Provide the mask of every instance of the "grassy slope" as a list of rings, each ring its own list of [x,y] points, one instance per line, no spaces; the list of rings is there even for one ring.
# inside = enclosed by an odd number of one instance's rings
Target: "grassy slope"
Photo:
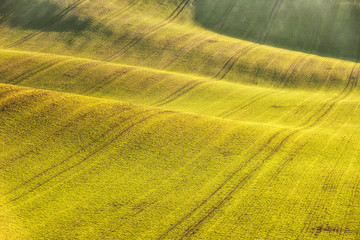
[[[209,28],[219,32],[244,39],[287,48],[302,51],[314,53],[322,55],[355,60],[359,60],[360,54],[360,30],[358,25],[360,21],[360,2],[356,0],[300,0],[296,1],[282,0],[261,0],[257,1],[247,0],[195,0],[195,19],[201,24]]]
[[[316,121],[318,112],[324,112],[338,104],[347,110],[349,105],[351,109],[356,109],[358,101],[358,91],[356,87],[360,72],[359,66],[349,62],[333,61],[329,59],[318,59],[325,61],[329,66],[333,63],[333,67],[324,74],[320,71],[312,73],[318,75],[317,84],[305,82],[301,71],[291,79],[284,80],[287,75],[278,77],[278,81],[288,81],[288,88],[267,88],[259,86],[250,86],[232,82],[218,81],[216,79],[202,78],[168,72],[159,71],[138,67],[53,55],[41,54],[33,54],[25,52],[2,51],[0,71],[2,83],[15,84],[37,88],[67,92],[154,106],[163,107],[173,110],[190,112],[205,115],[246,121],[284,125],[300,125],[305,122],[304,116],[314,116],[310,122]],[[338,114],[330,112],[326,117],[327,123],[332,123]],[[347,121],[348,113],[342,115],[342,121]],[[348,123],[357,124],[357,118]],[[326,123],[323,127],[328,127]]]
[[[196,231],[198,237],[212,238],[244,236],[262,237],[268,234],[269,238],[282,236],[306,238],[315,235],[320,227],[334,229],[319,231],[319,238],[343,236],[349,238],[358,236],[359,197],[357,188],[359,179],[357,154],[358,150],[357,139],[358,132],[346,128],[321,130],[285,128],[189,115],[119,102],[18,87],[10,85],[1,85],[1,136],[1,144],[6,151],[1,151],[1,214],[6,228],[16,232],[19,226],[24,228],[23,237],[55,239],[61,236],[66,239],[81,238],[112,238],[117,236],[124,238],[148,238],[189,236]],[[294,233],[278,232],[284,228]]]
[[[332,62],[320,60],[315,56],[310,56],[295,52],[255,44],[248,42],[219,35],[195,26],[191,19],[191,5],[184,5],[189,1],[171,1],[167,4],[160,4],[156,1],[138,1],[133,5],[127,5],[125,1],[110,1],[106,2],[94,0],[84,1],[71,1],[67,4],[54,1],[33,1],[31,12],[27,4],[20,4],[16,6],[8,7],[8,12],[13,13],[0,24],[0,47],[10,49],[54,53],[134,65],[211,77],[223,78],[234,81],[243,81],[249,83],[260,84],[259,79],[264,79],[270,81],[278,76],[286,73],[290,75],[302,70],[305,83],[318,77],[311,75],[316,68],[331,68]],[[58,10],[43,15],[38,2],[45,4],[56,3]],[[42,16],[38,22],[49,24],[42,26],[30,21],[26,26],[20,25],[24,19],[31,18],[32,14]],[[81,22],[83,27],[78,29],[76,23],[68,24],[74,18]],[[17,26],[11,21],[20,22]]]
[[[359,99],[357,86],[360,70],[355,63],[262,46],[216,34],[193,25],[187,1],[114,1],[32,1],[2,1],[0,8],[1,47],[8,49],[48,52],[55,54],[44,54],[0,49],[0,83],[0,131],[0,237],[12,239],[51,239],[182,238],[225,239],[248,238],[337,239],[359,239],[359,170],[358,151]],[[104,61],[62,56],[56,54],[70,55]]]

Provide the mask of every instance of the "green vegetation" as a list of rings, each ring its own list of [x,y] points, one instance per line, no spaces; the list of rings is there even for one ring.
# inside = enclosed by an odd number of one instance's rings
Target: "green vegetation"
[[[295,50],[340,58],[355,60],[359,60],[360,54],[360,30],[359,26],[360,18],[360,1],[356,0],[299,0],[295,1],[285,0],[195,0],[195,19],[201,24],[206,27],[227,35],[233,36],[248,40],[282,47]]]
[[[4,0],[0,5],[0,239],[293,239],[360,239],[360,173],[359,148],[360,99],[359,92],[360,64],[354,61],[357,52],[347,44],[359,36],[357,14],[342,16],[359,5],[358,1],[307,1],[303,0],[279,1],[276,21],[267,24],[270,29],[266,43],[335,57],[324,57],[272,47],[221,35],[210,30],[255,41],[254,37],[265,28],[262,18],[267,19],[266,11],[271,10],[276,1],[140,0],[136,1],[116,0]],[[317,39],[309,35],[293,36],[293,32],[304,32],[311,27],[321,29]],[[338,31],[340,27],[344,34],[335,39],[328,30]],[[247,17],[234,27],[230,25],[237,16]],[[289,11],[294,8],[299,11],[299,19],[287,20],[294,17]],[[324,5],[326,11],[316,17],[311,14]],[[334,39],[330,45],[323,44],[326,38]],[[279,21],[287,21],[283,29],[278,26]],[[337,19],[331,16],[338,5]],[[319,18],[324,19],[316,24],[310,25]],[[332,18],[334,25],[326,24]],[[209,29],[198,26],[199,22]]]

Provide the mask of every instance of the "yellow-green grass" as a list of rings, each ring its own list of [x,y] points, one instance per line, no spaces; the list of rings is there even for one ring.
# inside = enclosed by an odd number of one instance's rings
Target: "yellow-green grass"
[[[44,54],[34,54],[25,52],[1,51],[0,66],[1,82],[43,89],[60,91],[160,107],[174,110],[230,119],[262,123],[306,127],[316,125],[320,121],[319,126],[327,128],[337,128],[345,122],[356,126],[359,120],[356,114],[350,114],[358,111],[359,100],[357,84],[359,80],[360,66],[350,62],[335,61],[333,68],[329,69],[322,73],[323,69],[319,69],[312,74],[318,76],[316,86],[304,80],[303,70],[291,79],[287,79],[290,70],[279,76],[278,81],[289,81],[288,87],[267,87],[266,80],[262,80],[264,84],[256,86],[179,74],[126,65],[113,64],[83,59]],[[323,58],[324,62],[332,60]]]
[[[360,18],[360,2],[356,0],[299,0],[295,1],[283,0],[194,0],[194,17],[197,22],[206,27],[225,34],[256,42],[264,43],[291,49],[319,54],[329,56],[354,60],[360,60],[360,30],[359,26]]]
[[[171,1],[149,0],[130,1],[120,0],[4,0],[0,5],[0,239],[276,239],[360,239],[360,200],[359,145],[360,101],[358,87],[360,65],[356,63],[270,47],[220,35],[196,25],[193,18],[194,4],[201,1],[175,0]]]
[[[181,113],[110,100],[47,91],[1,84],[0,89],[2,111],[0,116],[1,162],[1,233],[9,239],[98,239],[102,238],[145,239],[193,237],[210,239],[247,238],[330,239],[355,239],[359,237],[359,162],[358,129],[348,129],[347,123],[336,129],[302,129],[228,120]]]
[[[160,1],[138,1],[133,5],[124,0],[114,1],[94,0],[80,1],[72,0],[67,2],[38,0],[33,2],[31,12],[27,4],[9,7],[8,12],[13,13],[18,23],[27,22],[26,26],[11,24],[11,20],[6,18],[0,26],[0,47],[8,49],[52,53],[112,62],[163,69],[175,72],[194,74],[209,77],[225,78],[234,81],[241,79],[250,83],[261,83],[261,79],[265,78],[269,82],[286,72],[296,74],[301,71],[305,82],[316,82],[318,75],[312,75],[316,69],[322,69],[324,73],[334,65],[336,60],[319,58],[315,56],[256,44],[214,33],[198,26],[192,21],[191,5],[185,5],[187,1],[174,0],[165,4]],[[57,10],[47,14],[38,20],[47,26],[38,25],[26,19],[32,19],[30,12],[41,14],[41,3],[55,5]],[[87,23],[81,30],[76,30],[76,23],[75,19]]]

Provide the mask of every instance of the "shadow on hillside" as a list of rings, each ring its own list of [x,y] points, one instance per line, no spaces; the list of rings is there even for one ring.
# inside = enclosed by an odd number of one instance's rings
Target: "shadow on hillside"
[[[233,37],[283,48],[354,61],[360,61],[360,2],[352,0],[301,0],[291,1],[269,0],[194,0],[194,20],[202,26],[216,32]]]
[[[49,0],[0,0],[0,23],[6,22],[12,27],[45,31],[68,32],[79,32],[88,27],[91,23],[91,18],[84,18],[74,15],[73,10],[78,6],[75,4],[70,4],[67,6],[61,6]]]

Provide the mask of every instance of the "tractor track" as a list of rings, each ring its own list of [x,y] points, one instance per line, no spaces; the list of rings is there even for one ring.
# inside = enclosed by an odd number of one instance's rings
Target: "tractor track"
[[[262,99],[270,95],[275,94],[275,92],[268,92],[264,94],[260,94],[255,96],[250,99],[245,101],[239,105],[217,116],[217,117],[226,118],[232,115],[237,113],[245,108]]]
[[[164,105],[174,101],[185,94],[189,92],[198,86],[203,84],[206,82],[198,81],[192,81],[188,83],[174,92],[170,94],[170,95],[152,105],[159,107],[164,106]]]
[[[235,171],[214,191],[196,207],[192,210],[186,215],[173,225],[161,235],[158,239],[162,239],[166,237],[169,233],[181,224],[190,217],[198,210],[202,207],[213,197],[225,186],[227,182],[228,182],[233,178],[234,178],[236,174],[240,171],[250,162],[266,148],[277,136],[281,134],[281,131],[274,133],[271,137],[270,137],[266,143],[262,144],[262,146],[253,154],[243,163],[242,163],[240,167]]]
[[[223,66],[217,73],[213,78],[218,80],[222,80],[230,71],[234,66],[239,59],[250,51],[260,46],[259,44],[252,44],[250,45],[245,47],[236,52],[235,54],[231,56]]]
[[[104,79],[96,84],[90,87],[86,90],[85,89],[84,94],[93,94],[97,92],[99,90],[115,81],[117,79],[131,72],[136,70],[136,68],[128,68],[121,72],[117,72]]]
[[[178,239],[183,239],[187,237],[189,234],[194,233],[201,224],[205,221],[210,218],[213,213],[225,204],[237,190],[241,189],[252,176],[257,172],[262,169],[262,168],[274,154],[278,152],[290,138],[300,131],[300,129],[295,131],[294,131],[289,134],[277,144],[275,148],[262,160],[247,174],[239,181],[238,181],[232,189],[220,200],[204,215],[194,224],[190,226],[182,233],[180,238]],[[292,155],[292,159],[293,158],[297,157],[293,154]],[[278,134],[274,134],[275,138]],[[265,144],[264,148],[267,146]],[[241,170],[239,168],[238,172]]]
[[[202,150],[204,147],[204,146],[208,146],[212,144],[213,143],[209,140],[212,135],[214,135],[219,131],[220,127],[215,127],[217,128],[213,128],[213,130],[209,132],[206,133],[208,134],[203,134],[200,139],[196,141],[192,141],[193,144],[190,147],[189,145],[190,149],[199,149],[199,146]],[[179,159],[185,159],[188,152],[186,150],[182,155],[177,158]],[[116,228],[113,230],[115,231],[119,229],[125,224],[123,223]],[[201,157],[201,150],[198,155],[195,157],[194,157],[195,159],[199,158],[200,155]],[[146,210],[146,208],[150,207],[150,205],[143,209]],[[175,172],[174,175],[178,174],[178,172]],[[169,177],[170,179],[172,178],[170,177]],[[158,201],[160,200],[159,198]]]
[[[46,180],[39,183],[28,191],[16,197],[11,199],[3,204],[0,205],[0,207],[3,207],[20,199],[35,191],[42,186],[47,183],[59,176],[73,169],[83,163],[91,157],[93,156],[108,146],[134,127],[156,116],[163,114],[171,113],[175,113],[171,111],[160,111],[162,112],[157,112],[146,117],[136,122],[127,127],[111,139],[107,141],[101,146],[96,149],[81,160],[74,164],[69,167],[62,170]],[[127,120],[131,118],[131,117],[127,119]],[[8,194],[3,194],[5,195],[9,194],[7,193]]]
[[[270,32],[271,32],[273,25],[276,19],[280,9],[283,2],[283,0],[277,0],[274,5],[272,9],[268,19],[265,25],[265,27],[263,33],[259,36],[258,41],[262,43],[266,41]]]
[[[73,119],[69,119],[67,123],[59,129],[50,134],[45,138],[44,138],[43,142],[38,145],[35,146],[29,150],[22,154],[16,157],[8,159],[5,161],[13,163],[35,152],[35,151],[40,149],[48,143],[47,140],[49,140],[53,137],[60,134],[70,127],[74,125],[74,123],[76,123],[84,119],[92,113],[90,109],[86,112],[81,114]],[[4,169],[7,165],[2,165],[4,166],[0,166],[0,170]],[[105,120],[111,119],[110,118],[114,116],[108,116],[110,117]],[[127,110],[120,112],[121,113],[125,112]],[[86,106],[85,106],[85,107],[89,108]]]
[[[167,59],[161,68],[164,69],[168,68],[170,66],[178,59],[190,51],[207,43],[210,37],[204,36],[203,36],[198,39],[193,40],[186,44],[178,50],[171,56]]]
[[[223,198],[217,201],[217,203],[212,205],[213,206],[193,224],[188,227],[181,235],[180,239],[183,239],[196,231],[201,224],[206,220],[211,217],[215,211],[225,204],[228,199],[230,199],[233,194],[245,184],[245,182],[251,178],[253,174],[260,170],[263,166],[274,154],[278,152],[280,148],[284,147],[285,143],[291,138],[301,131],[312,128],[322,120],[325,115],[329,113],[331,109],[329,109],[323,114],[321,114],[321,110],[316,112],[310,119],[320,114],[315,123],[308,125],[312,120],[308,120],[297,129],[289,133],[274,147],[272,151],[251,170],[248,174],[241,178]],[[270,137],[268,141],[247,160],[245,161],[244,165],[239,168],[228,178],[211,194],[201,203],[161,235],[159,239],[165,238],[169,233],[182,224],[186,220],[193,215],[204,206],[212,198],[231,180],[236,177],[236,174],[240,172],[247,164],[264,150],[277,136],[286,131],[287,130],[281,130]],[[348,93],[342,99],[349,95],[350,93],[357,84],[357,80],[352,83],[353,78],[354,80],[353,74],[355,70],[356,64],[355,64],[350,75],[347,83],[343,91],[338,95],[341,96],[346,92]],[[279,167],[280,171],[290,162],[297,156],[293,153],[289,159],[291,160],[286,161]],[[322,108],[323,110],[327,105],[326,103]],[[340,99],[339,100],[333,104],[335,105]]]
[[[299,68],[302,63],[304,63],[305,59],[309,57],[307,55],[303,55],[303,56],[298,57],[290,66],[282,76],[280,79],[280,81],[278,83],[278,87],[281,87],[281,85],[285,86],[289,79],[291,79],[296,72]]]
[[[314,217],[316,213],[324,212],[327,203],[331,200],[331,196],[336,196],[336,188],[331,185],[331,182],[339,183],[343,176],[351,161],[352,160],[348,161],[347,165],[340,168],[337,167],[342,159],[343,154],[347,149],[350,142],[351,136],[346,143],[337,157],[337,161],[329,174],[325,179],[322,188],[322,192],[317,191],[315,204],[314,203],[311,211],[307,214],[306,219],[300,233],[301,236],[305,232],[314,232],[316,226],[312,226]],[[335,175],[335,170],[336,170],[342,173],[338,176]],[[308,194],[307,201],[310,196],[314,199],[314,195]],[[341,233],[344,230],[339,228],[337,233]],[[317,235],[322,232],[321,231],[314,234]],[[298,237],[297,239],[299,239],[299,235]]]
[[[55,59],[55,60],[38,65],[35,69],[31,69],[31,70],[21,74],[17,76],[8,82],[8,84],[18,85],[19,84],[23,81],[27,79],[35,76],[38,74],[50,69],[51,68],[61,63],[63,63],[70,60],[66,59]]]
[[[312,224],[312,220],[314,216],[316,211],[314,210],[318,210],[318,212],[324,212],[325,207],[328,202],[330,201],[331,197],[331,196],[335,196],[337,191],[337,188],[335,187],[336,183],[340,183],[340,182],[343,177],[345,172],[349,167],[351,160],[348,161],[346,165],[344,165],[344,161],[341,161],[344,154],[347,150],[351,140],[354,134],[353,135],[349,137],[344,145],[344,147],[339,155],[338,154],[337,160],[334,167],[333,167],[331,171],[326,178],[324,182],[322,187],[323,193],[318,200],[315,205],[315,206],[312,211],[308,214],[306,222],[301,232],[305,231],[305,226],[307,226],[306,230],[310,230],[309,229]],[[339,166],[340,161],[342,162],[341,166]],[[345,137],[344,140],[346,140]]]
[[[276,180],[276,178],[286,166],[296,158],[304,148],[307,144],[308,146],[309,141],[306,141],[306,142],[302,144],[294,150],[286,160],[284,160],[284,161],[275,172],[272,177],[269,181],[268,185],[271,185],[272,182]],[[268,189],[263,188],[260,192],[257,192],[257,194],[255,197],[256,201],[258,198],[258,197],[262,195]],[[245,213],[238,217],[239,219],[245,216],[246,215]],[[232,230],[234,230],[239,226],[237,226]],[[246,201],[245,199],[244,202]]]
[[[88,144],[72,154],[60,162],[44,170],[40,173],[37,174],[31,178],[25,181],[21,184],[15,187],[7,192],[2,194],[4,196],[9,194],[15,191],[29,183],[30,183],[37,178],[45,174],[51,170],[56,168],[62,165],[83,151],[83,150],[88,148],[94,145],[101,139],[105,137],[110,133],[120,126],[121,126],[122,123],[127,121],[144,113],[149,112],[154,110],[148,110],[146,111],[140,112],[129,117],[124,119],[116,124],[116,125],[111,127],[105,131],[99,136],[94,140]],[[125,109],[125,110],[120,112],[115,115],[109,117],[110,120],[110,118],[125,112],[129,109]],[[128,111],[132,111],[135,109],[131,109]]]
[[[18,40],[17,41],[6,46],[4,47],[7,48],[12,48],[17,46],[33,38],[41,33],[45,28],[50,26],[54,24],[69,13],[87,0],[76,0],[75,2],[71,4],[67,7],[61,11],[57,14],[51,19],[37,30]]]
[[[237,2],[237,0],[233,0],[232,2],[225,11],[222,15],[219,21],[215,26],[216,28],[221,30],[224,26],[228,17],[235,6]]]
[[[107,57],[106,61],[112,61],[129,51],[129,50],[145,38],[156,32],[158,30],[174,21],[190,3],[191,0],[183,0],[169,16],[162,22],[152,26],[145,30],[135,37],[118,51],[116,52],[108,58]]]
[[[339,95],[338,95],[328,102],[324,104],[320,110],[311,116],[305,124],[305,125],[310,123],[311,121],[315,121],[309,126],[311,127],[315,126],[317,124],[335,107],[337,103],[349,96],[350,94],[357,85],[360,72],[360,70],[357,75],[358,76],[354,76],[355,68],[357,67],[357,63],[355,63],[349,76],[347,83],[345,87]],[[322,114],[318,115],[323,109],[324,111]]]

